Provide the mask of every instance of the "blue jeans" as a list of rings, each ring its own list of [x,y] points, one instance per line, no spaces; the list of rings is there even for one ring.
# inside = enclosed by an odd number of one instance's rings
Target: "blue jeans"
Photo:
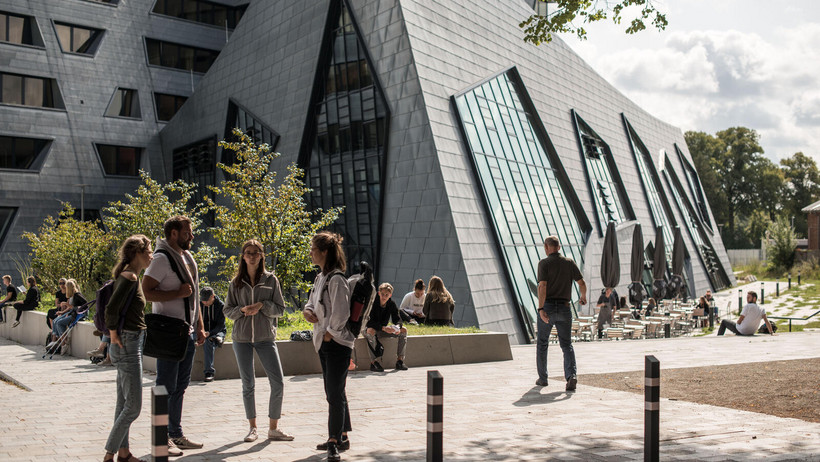
[[[210,335],[206,340],[203,345],[204,365],[204,375],[215,375],[214,362],[214,352],[217,347],[215,343],[210,338],[219,337],[224,339],[225,335],[223,332],[218,332],[220,333]]]
[[[171,438],[178,438],[183,436],[181,421],[184,394],[189,384],[191,375],[196,345],[195,341],[196,335],[192,333],[189,337],[187,352],[185,357],[181,362],[169,361],[157,359],[157,371],[156,386],[165,385],[168,395],[168,436]]]
[[[571,339],[571,335],[572,315],[569,306],[556,304],[546,303],[544,307],[551,323],[545,323],[539,315],[537,321],[537,339],[536,354],[537,370],[539,378],[546,381],[548,377],[547,370],[547,355],[549,343],[549,335],[554,325],[558,335],[559,344],[563,352],[564,366],[564,375],[566,380],[575,375],[577,370],[575,357]]]
[[[322,368],[326,398],[329,405],[328,426],[329,437],[338,441],[342,441],[342,433],[351,430],[350,413],[345,390],[349,364],[352,350],[331,340],[323,342],[318,353]]]
[[[64,314],[57,317],[53,323],[53,334],[58,338],[63,335],[73,321],[76,315],[72,311]]]
[[[114,423],[105,446],[105,450],[110,453],[115,453],[121,448],[129,448],[129,432],[130,426],[140,414],[142,403],[142,381],[143,359],[142,355],[145,337],[145,330],[133,331],[124,330],[120,337],[123,346],[111,345],[109,353],[112,364],[117,368],[117,393]]]
[[[269,408],[268,417],[275,420],[280,419],[283,399],[283,373],[277,347],[274,341],[252,342],[234,342],[233,347],[242,383],[243,402],[247,419],[256,419],[255,400],[255,375],[253,351],[256,350],[268,378],[270,386]]]

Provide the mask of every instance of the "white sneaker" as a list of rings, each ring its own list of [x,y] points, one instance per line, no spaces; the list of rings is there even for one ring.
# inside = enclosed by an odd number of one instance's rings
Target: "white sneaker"
[[[294,438],[294,436],[286,433],[277,428],[275,429],[269,429],[268,435],[268,439],[276,441],[292,441]]]
[[[176,445],[173,440],[174,439],[169,438],[168,441],[168,455],[171,457],[175,457],[182,456],[184,452],[180,450]]]
[[[258,439],[258,435],[257,428],[255,427],[250,427],[249,432],[245,438],[244,439],[245,442],[253,442],[257,440]]]

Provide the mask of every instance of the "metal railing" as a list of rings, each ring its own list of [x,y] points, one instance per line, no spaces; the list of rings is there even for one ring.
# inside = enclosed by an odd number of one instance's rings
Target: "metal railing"
[[[792,330],[792,321],[795,320],[806,321],[815,316],[819,314],[820,314],[820,310],[819,310],[814,313],[806,317],[801,318],[795,317],[768,316],[769,319],[774,319],[789,320],[789,332],[793,331]]]

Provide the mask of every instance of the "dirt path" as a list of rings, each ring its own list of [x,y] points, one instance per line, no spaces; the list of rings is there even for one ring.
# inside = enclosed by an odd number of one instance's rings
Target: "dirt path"
[[[715,366],[661,370],[661,397],[666,398],[720,406],[820,423],[820,358],[813,359],[750,363],[726,366]],[[579,376],[579,384],[638,393],[644,393],[644,371]]]

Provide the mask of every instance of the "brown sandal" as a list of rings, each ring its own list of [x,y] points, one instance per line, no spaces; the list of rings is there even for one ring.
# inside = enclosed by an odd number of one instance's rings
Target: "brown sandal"
[[[125,457],[123,457],[117,456],[117,462],[128,462],[132,459],[134,459],[138,461],[139,462],[147,462],[141,459],[137,459],[133,454],[129,452],[129,454]]]

